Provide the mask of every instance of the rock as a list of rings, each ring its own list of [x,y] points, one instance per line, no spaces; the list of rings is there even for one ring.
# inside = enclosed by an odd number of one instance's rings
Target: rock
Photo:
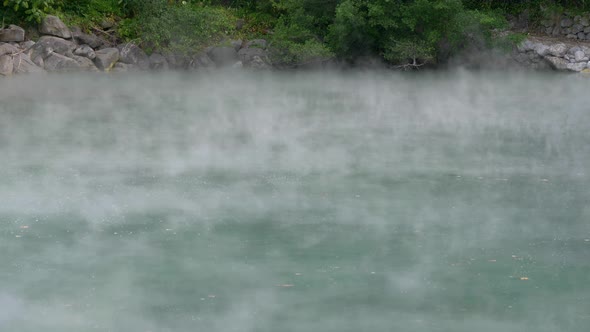
[[[566,70],[569,63],[568,61],[563,58],[559,57],[551,56],[545,56],[544,59],[548,62],[551,67],[552,68],[556,70]]]
[[[11,44],[5,43],[0,43],[0,56],[7,54],[13,54],[19,52],[19,48]]]
[[[190,57],[184,54],[168,52],[163,54],[166,59],[170,69],[187,69],[191,66],[192,60]]]
[[[32,48],[31,58],[35,59],[38,55],[42,55],[45,58],[53,53],[57,53],[63,55],[71,54],[76,48],[76,44],[70,41],[60,38],[52,36],[42,36],[36,44]]]
[[[562,29],[561,33],[564,35],[572,34],[572,29],[570,28],[564,28],[566,29]]]
[[[577,39],[577,36],[573,34],[568,34],[566,37],[566,38],[571,39]]]
[[[120,62],[117,62],[112,69],[111,72],[120,72],[118,73],[126,72],[137,71],[139,68],[136,66],[132,64],[128,64]]]
[[[582,17],[579,22],[581,25],[585,27],[590,26],[590,21],[588,17]]]
[[[529,51],[534,50],[536,43],[534,43],[528,39],[526,39],[518,45],[517,46],[518,51],[521,52],[525,52]]]
[[[43,56],[39,55],[32,59],[32,62],[36,65],[41,68],[44,68],[44,61]]]
[[[590,40],[590,33],[587,33],[586,36],[585,40],[586,38],[586,40]]]
[[[103,40],[97,36],[83,33],[82,33],[75,35],[75,39],[81,44],[85,44],[89,46],[94,49],[96,49],[105,44]]]
[[[100,71],[98,69],[92,60],[87,57],[74,55],[71,57],[78,63],[80,67],[79,70],[83,71],[92,72],[96,72]]]
[[[271,67],[271,62],[268,56],[266,51],[260,48],[245,48],[239,51],[238,55],[244,66],[244,67],[260,69],[267,69]]]
[[[566,53],[568,49],[568,48],[565,44],[561,43],[557,43],[559,44],[554,44],[549,47],[549,54],[555,57],[563,57]]]
[[[575,34],[576,34],[584,30],[584,26],[580,24],[574,24],[572,27],[571,32]]]
[[[234,48],[237,52],[238,51],[242,48],[243,41],[241,40],[231,40],[230,43]]]
[[[20,42],[24,41],[25,34],[25,30],[19,26],[13,25],[12,24],[7,27],[9,28],[1,29],[0,30],[0,42]]]
[[[243,68],[243,63],[241,61],[239,61],[235,63],[231,66],[233,69],[239,69]]]
[[[13,58],[14,63],[13,74],[31,74],[44,73],[46,72],[43,68],[38,66],[32,62],[30,58],[27,54],[22,53],[17,55]]]
[[[249,64],[249,67],[254,69],[261,70],[265,70],[272,69],[272,67],[268,61],[268,63],[260,57],[258,56],[254,56]]]
[[[113,28],[115,26],[115,22],[111,19],[106,19],[101,21],[100,25],[102,29],[107,30]]]
[[[580,22],[581,18],[581,17],[580,15],[576,15],[573,20],[575,22],[573,23],[577,23]]]
[[[96,56],[95,51],[88,45],[82,45],[80,46],[74,50],[73,54],[93,60]]]
[[[585,27],[583,31],[585,33],[590,33],[590,27]]]
[[[579,72],[587,68],[587,64],[586,62],[583,62],[579,63],[568,63],[566,66],[567,69],[571,71],[578,72]]]
[[[246,43],[246,48],[257,48],[266,49],[268,44],[267,45],[267,41],[263,39],[255,39]]]
[[[167,70],[168,68],[168,63],[166,59],[163,55],[156,53],[154,53],[150,55],[149,60],[149,68],[153,70]]]
[[[40,29],[40,33],[46,35],[50,35],[67,39],[73,38],[71,32],[67,26],[57,17],[52,15],[47,15],[42,21]]]
[[[551,35],[553,30],[553,27],[547,27],[545,30],[545,32],[547,35]]]
[[[195,65],[195,67],[206,68],[213,68],[217,66],[215,64],[207,54],[203,52],[198,54],[193,57],[193,62]]]
[[[0,56],[0,76],[8,76],[12,75],[13,71],[13,60],[12,56],[6,54]]]
[[[238,59],[238,54],[234,47],[220,46],[216,47],[212,47],[207,53],[207,54],[216,65],[221,66],[230,66],[240,59]]]
[[[584,52],[580,50],[574,53],[574,58],[576,62],[581,62],[586,56]]]
[[[95,55],[94,63],[99,70],[104,71],[109,71],[119,59],[120,55],[118,48],[105,48],[94,52],[96,56]]]
[[[540,56],[544,56],[548,54],[549,52],[549,48],[548,46],[541,43],[536,43],[534,49],[535,53],[539,55]]]
[[[581,39],[581,40],[585,39],[586,34],[582,32],[580,32],[576,35],[577,39]]]
[[[132,43],[128,43],[124,44],[121,44],[117,46],[120,52],[120,62],[127,64],[131,64],[135,65],[141,69],[146,70],[150,68],[150,60],[146,53],[140,48],[136,45]]]
[[[35,42],[30,40],[28,41],[27,41],[20,43],[20,48],[24,50],[28,50],[32,48],[35,44]]]
[[[560,35],[561,34],[561,30],[559,26],[555,26],[553,30],[551,35],[555,37]]]
[[[573,22],[571,18],[564,17],[566,18],[562,18],[560,22],[561,27],[571,27],[573,24]]]
[[[56,53],[51,54],[51,55],[44,59],[44,69],[50,72],[69,72],[76,71],[80,70],[81,65],[75,60],[64,55]]]
[[[567,51],[566,56],[569,54],[574,55],[578,51],[582,51],[582,49],[578,46],[574,46],[572,47]]]

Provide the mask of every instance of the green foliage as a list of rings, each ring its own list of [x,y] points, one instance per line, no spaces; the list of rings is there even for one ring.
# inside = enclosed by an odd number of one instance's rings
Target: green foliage
[[[317,61],[321,61],[334,56],[325,44],[319,40],[315,34],[307,27],[314,19],[305,13],[303,9],[298,9],[290,16],[284,16],[279,19],[275,27],[271,40],[272,50],[271,57],[274,64],[288,66],[295,66]]]
[[[220,40],[226,35],[234,33],[236,19],[228,10],[218,7],[201,6],[189,3],[168,5],[157,1],[145,1],[151,6],[146,6],[132,17],[121,21],[119,28],[119,34],[125,39],[135,40],[149,52],[155,50],[169,50],[177,52],[188,52]],[[138,8],[129,7],[133,10],[138,10]]]
[[[55,4],[55,0],[6,0],[3,2],[3,6],[12,11],[13,17],[20,21],[34,22],[40,23],[45,14],[52,11]]]

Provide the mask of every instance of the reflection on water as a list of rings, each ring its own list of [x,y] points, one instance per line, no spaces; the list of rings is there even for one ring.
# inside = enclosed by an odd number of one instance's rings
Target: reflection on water
[[[0,330],[5,331],[395,331],[581,331],[590,326],[590,210],[589,206],[590,116],[586,81],[577,77],[528,74],[451,72],[402,76],[390,73],[336,73],[242,74],[231,72],[212,75],[82,76],[19,77],[0,81]]]

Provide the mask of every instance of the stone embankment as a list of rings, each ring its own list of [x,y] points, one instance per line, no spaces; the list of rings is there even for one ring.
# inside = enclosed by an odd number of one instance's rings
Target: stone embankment
[[[584,42],[572,42],[559,39],[547,38],[530,37],[518,45],[514,55],[514,60],[523,66],[534,69],[552,69],[561,71],[576,72],[590,72],[590,43]]]
[[[261,39],[248,41],[232,40],[194,54],[176,53],[154,53],[148,56],[143,50],[133,43],[114,44],[110,41],[95,35],[82,32],[79,28],[69,28],[56,16],[46,16],[39,28],[40,37],[37,41],[27,40],[24,28],[12,25],[0,30],[0,76],[9,76],[15,74],[53,72],[120,72],[145,70],[183,69],[184,70],[223,67],[243,67],[257,69],[268,69],[272,67],[267,51],[267,42]]]

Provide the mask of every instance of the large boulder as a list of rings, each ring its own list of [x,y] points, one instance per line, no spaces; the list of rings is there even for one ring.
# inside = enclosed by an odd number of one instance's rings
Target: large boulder
[[[567,70],[573,71],[576,72],[580,72],[588,67],[586,62],[580,62],[578,63],[568,63],[566,66]]]
[[[58,17],[52,15],[48,15],[42,20],[39,32],[44,35],[50,35],[63,38],[68,39],[72,38],[72,34],[70,30]]]
[[[87,45],[94,49],[96,49],[105,44],[105,41],[99,37],[95,35],[90,34],[86,34],[82,32],[81,32],[74,34],[74,38],[78,43]]]
[[[49,72],[63,72],[80,71],[81,65],[77,61],[73,59],[57,53],[54,53],[44,59],[44,68]]]
[[[193,67],[198,68],[212,68],[216,67],[216,65],[210,57],[204,52],[196,54],[193,58]]]
[[[154,53],[150,55],[149,60],[149,68],[153,70],[167,70],[168,68],[168,63],[166,59],[163,55],[156,53]]]
[[[271,66],[271,62],[266,51],[260,48],[244,48],[239,51],[238,54],[240,61],[243,63],[244,67],[250,68],[261,69],[269,69]]]
[[[82,71],[93,72],[98,72],[99,70],[98,69],[92,60],[86,57],[74,55],[71,58],[75,60],[79,65],[79,69]]]
[[[119,61],[126,64],[130,64],[135,65],[141,69],[146,70],[150,68],[150,59],[144,51],[136,45],[132,43],[127,43],[125,44],[121,44],[117,46],[120,52],[120,57]]]
[[[12,75],[13,71],[13,60],[12,56],[8,55],[1,55],[0,58],[0,76],[8,76]]]
[[[567,53],[568,49],[568,48],[565,44],[561,43],[557,43],[550,46],[548,52],[551,56],[558,57],[562,57]]]
[[[179,53],[167,52],[163,54],[166,59],[169,67],[169,68],[174,69],[188,69],[191,65],[192,61],[190,57],[184,54]]]
[[[552,69],[559,70],[568,70],[569,61],[565,59],[560,57],[550,56],[545,56],[544,59],[548,62]]]
[[[7,54],[14,54],[19,52],[19,48],[11,44],[5,43],[0,43],[0,56]]]
[[[76,48],[76,44],[72,42],[58,37],[50,36],[42,36],[39,40],[32,48],[31,58],[33,59],[40,55],[46,58],[53,53],[64,55],[72,54],[72,53]]]
[[[96,56],[95,52],[90,46],[86,45],[81,45],[75,49],[73,53],[75,55],[87,58],[91,60],[93,60]]]
[[[19,26],[13,25],[12,24],[7,27],[9,28],[1,29],[0,30],[0,42],[20,42],[24,41],[25,34],[25,30]]]
[[[207,54],[216,65],[221,66],[230,66],[238,61],[238,52],[236,52],[235,48],[230,46],[219,46],[210,48]]]
[[[14,62],[13,74],[28,74],[45,73],[45,70],[41,67],[40,67],[33,63],[28,55],[23,53],[16,55],[13,60]]]
[[[95,65],[102,71],[109,71],[120,58],[120,54],[118,48],[105,48],[94,52],[96,56],[94,60]]]

